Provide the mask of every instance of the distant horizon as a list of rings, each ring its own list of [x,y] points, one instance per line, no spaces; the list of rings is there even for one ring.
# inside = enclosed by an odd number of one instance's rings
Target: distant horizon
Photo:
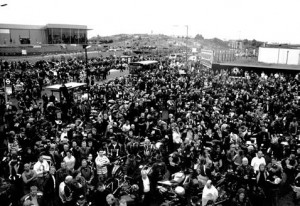
[[[165,35],[165,36],[177,38],[178,36],[181,37],[187,37],[183,34],[184,35],[181,35],[158,33],[119,33],[108,35],[103,35],[97,34],[93,36],[89,34],[93,29],[88,27],[87,25],[81,24],[74,24],[60,23],[54,22],[42,24],[32,24],[10,23],[6,23],[0,22],[0,26],[2,24],[15,25],[19,25],[38,26],[45,26],[48,24],[53,24],[70,25],[87,26],[88,29],[92,29],[87,32],[88,36],[88,39],[90,39],[98,36],[106,38],[114,36],[123,35]],[[246,40],[246,39],[250,41],[255,40],[260,42],[264,42],[268,44],[279,44],[300,45],[300,43],[279,42],[273,42],[263,41],[259,39],[251,39],[247,38],[239,39],[227,39],[216,36],[208,38],[207,38],[200,33],[198,34],[203,36],[205,40],[213,39],[215,38],[219,39],[223,41],[230,41],[232,40],[237,41],[241,41]],[[189,35],[188,37],[191,38],[195,38],[196,35],[199,35],[197,34],[193,35]]]
[[[12,24],[43,25],[53,23],[82,25],[86,25],[92,30],[88,32],[88,38],[96,36],[108,36],[122,34],[159,34],[179,36],[186,36],[187,31],[190,37],[200,33],[206,39],[218,38],[224,40],[241,40],[245,39],[265,42],[295,44],[300,44],[300,19],[298,16],[300,5],[300,1],[296,0],[280,1],[282,0],[246,0],[242,1],[238,0],[188,0],[184,1],[180,0],[129,0],[125,1],[119,0],[102,1],[96,0],[91,0],[84,2],[77,0],[52,0],[51,2],[44,0],[28,0],[24,1],[16,0],[0,0],[0,4],[8,4],[4,7],[0,7],[0,16],[1,22]]]

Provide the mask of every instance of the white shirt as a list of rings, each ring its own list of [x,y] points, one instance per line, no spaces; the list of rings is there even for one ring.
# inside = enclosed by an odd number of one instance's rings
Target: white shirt
[[[33,170],[37,173],[38,177],[44,176],[43,175],[43,173],[49,171],[49,165],[47,161],[45,160],[43,160],[42,164],[39,160],[37,163],[36,162],[33,168]]]
[[[251,166],[252,166],[255,172],[259,171],[259,165],[263,163],[265,166],[266,164],[264,157],[258,158],[259,157],[254,157],[251,162]]]
[[[63,161],[67,162],[66,163],[66,165],[68,169],[73,170],[75,165],[75,161],[76,161],[74,156],[73,155],[69,158],[68,156],[64,157]]]
[[[144,189],[144,193],[146,193],[150,191],[150,182],[148,177],[144,178],[146,179],[142,178],[143,182]]]

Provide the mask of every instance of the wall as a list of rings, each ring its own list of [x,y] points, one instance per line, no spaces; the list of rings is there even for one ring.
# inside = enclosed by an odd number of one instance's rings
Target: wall
[[[8,33],[9,34],[5,33],[0,33],[0,45],[3,45],[1,44],[5,45],[10,44],[10,34]]]
[[[268,48],[260,47],[259,50],[258,61],[260,62],[274,64],[283,64],[296,65],[300,65],[299,63],[300,61],[300,49],[294,49],[274,48]]]

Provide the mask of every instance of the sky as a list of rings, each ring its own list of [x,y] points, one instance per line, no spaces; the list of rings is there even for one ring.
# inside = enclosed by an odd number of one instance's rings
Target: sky
[[[43,25],[52,23],[61,24],[70,24],[87,25],[91,30],[88,34],[89,37],[98,35],[103,36],[118,34],[134,34],[138,33],[157,34],[162,34],[180,36],[186,36],[188,27],[188,36],[194,36],[201,33],[206,38],[212,38],[216,37],[224,40],[235,39],[254,39],[271,43],[287,43],[300,44],[300,18],[299,16],[300,0],[191,0],[78,0],[0,0],[0,4],[9,4],[4,7],[0,7],[0,23]]]

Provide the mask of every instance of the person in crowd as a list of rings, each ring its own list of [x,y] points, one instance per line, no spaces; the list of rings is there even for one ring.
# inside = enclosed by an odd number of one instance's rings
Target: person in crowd
[[[210,199],[211,200],[215,203],[218,197],[218,191],[214,186],[213,184],[212,186],[212,181],[210,180],[209,179],[204,187],[202,195],[202,205],[207,205],[207,203]]]
[[[63,206],[70,206],[74,205],[75,196],[74,198],[73,193],[74,192],[71,186],[72,185],[73,177],[71,176],[67,176],[64,181],[60,183],[59,188],[59,194],[60,200]]]
[[[44,205],[43,193],[37,190],[39,189],[35,186],[31,186],[30,189],[30,193],[21,198],[21,202],[23,206],[29,206],[33,205],[40,206]]]
[[[66,164],[66,167],[71,171],[73,171],[75,167],[75,164],[76,160],[74,156],[73,156],[71,151],[69,150],[66,152],[67,156],[63,158],[63,160]]]
[[[108,171],[107,167],[110,162],[110,161],[104,154],[106,153],[102,150],[99,150],[98,155],[95,160],[96,167],[98,179],[103,181],[103,180],[107,179],[108,175]]]
[[[60,163],[60,167],[56,172],[56,179],[58,184],[59,184],[64,181],[67,176],[71,175],[71,171],[67,168],[67,165],[65,161],[63,161]]]
[[[100,182],[97,184],[97,188],[93,195],[92,201],[92,205],[94,206],[101,205],[105,205],[106,201],[106,197],[107,197],[109,193],[106,188],[104,184],[102,183],[104,182]]]
[[[46,206],[55,206],[57,203],[57,199],[56,192],[59,185],[55,176],[55,174],[56,170],[54,166],[51,166],[50,169],[45,178],[45,181],[43,187],[44,187],[43,191],[44,197],[44,201]]]
[[[259,168],[261,164],[266,165],[266,162],[263,156],[263,152],[262,151],[258,151],[257,154],[257,156],[252,159],[251,162],[251,166],[252,166],[255,173],[258,173],[259,172]]]
[[[33,169],[37,175],[37,186],[41,192],[42,190],[43,192],[43,186],[45,178],[45,176],[49,170],[50,168],[48,162],[45,160],[43,155],[41,154],[40,153],[38,161],[34,164]]]
[[[238,179],[239,187],[240,188],[242,187],[246,189],[250,189],[251,184],[251,180],[252,180],[254,174],[253,169],[249,164],[248,160],[245,156],[242,161],[242,165],[239,166],[236,170],[236,174]]]
[[[24,163],[24,172],[22,174],[23,184],[23,188],[24,194],[28,194],[30,190],[31,186],[36,186],[37,172],[36,174],[35,170],[30,169],[30,164],[26,163],[25,165]]]
[[[146,206],[151,205],[151,204],[153,197],[154,191],[152,179],[148,176],[146,171],[144,170],[141,171],[141,176],[138,182],[139,193],[139,197],[141,202],[140,204],[144,206]]]
[[[236,206],[252,206],[252,205],[249,199],[246,195],[246,193],[245,189],[242,189],[242,188],[238,190],[236,198],[233,199],[231,205]]]
[[[86,159],[83,159],[81,162],[81,167],[79,167],[77,171],[79,172],[80,176],[84,178],[86,182],[87,186],[87,189],[91,189],[93,188],[92,183],[91,185],[93,178],[94,180],[94,172],[93,168],[89,166]]]

